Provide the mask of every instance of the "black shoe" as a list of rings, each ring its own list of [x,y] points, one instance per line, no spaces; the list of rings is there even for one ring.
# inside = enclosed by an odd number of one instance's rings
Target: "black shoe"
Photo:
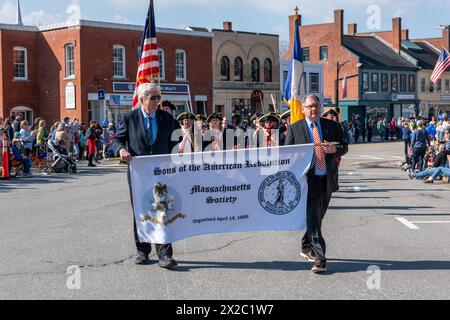
[[[150,262],[149,259],[148,255],[142,252],[139,252],[137,257],[135,261],[135,264],[140,265],[145,265],[149,263]]]
[[[178,265],[176,261],[171,257],[168,256],[164,256],[160,258],[159,262],[159,266],[162,268],[169,269],[173,268]]]
[[[94,164],[88,164],[88,167],[96,167],[96,165]]]
[[[315,261],[313,268],[310,270],[314,273],[322,273],[327,271],[326,264],[326,262],[324,261]]]

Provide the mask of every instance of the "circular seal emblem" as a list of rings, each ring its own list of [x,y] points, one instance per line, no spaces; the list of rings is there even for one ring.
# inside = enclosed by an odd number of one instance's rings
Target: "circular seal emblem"
[[[268,177],[262,183],[259,189],[258,198],[261,205],[265,210],[274,215],[286,215],[295,209],[301,200],[301,186],[292,172],[284,171]]]

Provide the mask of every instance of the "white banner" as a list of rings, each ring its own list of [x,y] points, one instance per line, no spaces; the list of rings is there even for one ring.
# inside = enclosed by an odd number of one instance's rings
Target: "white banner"
[[[163,244],[170,243],[196,235],[215,233],[261,231],[286,231],[306,229],[306,208],[308,188],[306,177],[313,155],[313,145],[303,145],[245,150],[238,150],[210,153],[137,157],[132,160],[130,168],[133,195],[134,211],[139,239],[143,242]]]

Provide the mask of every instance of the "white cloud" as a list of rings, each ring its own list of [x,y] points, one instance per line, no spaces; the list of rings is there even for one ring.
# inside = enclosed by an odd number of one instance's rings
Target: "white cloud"
[[[74,1],[67,7],[66,12],[69,16],[68,16],[66,21],[69,22],[73,21],[77,21],[81,19],[81,11],[78,1]]]
[[[127,18],[123,17],[118,14],[117,14],[115,15],[114,16],[112,20],[114,21],[112,22],[127,24],[129,23],[129,20]]]
[[[23,16],[23,21],[25,25],[30,25],[34,26],[38,25],[40,26],[45,25],[49,25],[58,23],[67,22],[78,21],[81,17],[81,10],[77,0],[71,2],[67,7],[65,11],[66,15],[59,14],[52,14],[47,12],[43,10],[32,11],[32,12]],[[16,9],[14,4],[14,11]]]
[[[9,1],[5,2],[0,8],[0,23],[6,23],[11,24],[16,22],[16,5],[13,3]]]
[[[52,15],[42,10],[38,10],[40,11],[33,11],[25,16],[23,17],[23,21],[24,25],[29,25],[33,26],[42,25],[46,25],[58,23],[62,22],[62,18],[63,19],[61,15]]]

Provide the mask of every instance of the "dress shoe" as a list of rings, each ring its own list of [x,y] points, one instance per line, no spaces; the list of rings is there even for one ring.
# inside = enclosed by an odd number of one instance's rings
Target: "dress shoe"
[[[301,251],[300,255],[305,258],[308,262],[315,262],[315,258],[313,252],[309,251]]]
[[[310,270],[314,273],[322,273],[327,271],[326,264],[326,262],[320,261],[315,261],[313,268]]]
[[[135,261],[135,264],[140,265],[144,265],[149,263],[149,259],[148,255],[142,252],[139,252],[137,257]]]
[[[159,261],[159,266],[162,268],[169,269],[173,268],[178,265],[176,261],[171,257],[166,255],[166,256],[161,257]]]

